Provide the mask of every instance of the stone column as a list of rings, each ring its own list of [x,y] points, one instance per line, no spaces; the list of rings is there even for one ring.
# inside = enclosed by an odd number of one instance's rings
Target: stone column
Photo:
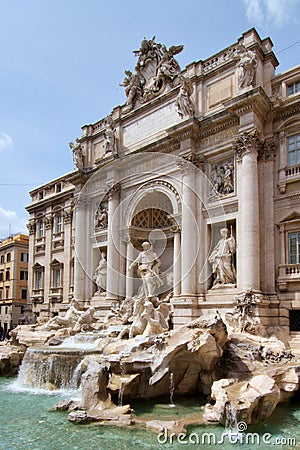
[[[74,298],[79,301],[83,302],[85,298],[85,289],[86,255],[86,216],[87,212],[86,209],[86,202],[84,198],[80,198],[76,200],[75,213],[75,247],[74,270]]]
[[[51,273],[51,266],[50,264],[52,259],[51,254],[52,256],[52,232],[53,218],[51,213],[47,213],[44,219],[44,224],[45,246],[45,260],[44,285],[44,303],[48,304],[50,309],[50,296],[52,284]]]
[[[29,234],[29,251],[28,272],[28,289],[27,302],[29,306],[30,304],[30,309],[32,306],[32,295],[34,287],[35,280],[34,279],[34,273],[33,269],[35,258],[34,259],[35,252],[34,247],[35,249],[35,237],[36,225],[33,219],[31,218],[28,223],[27,226]]]
[[[258,172],[257,161],[258,151],[262,142],[256,129],[244,133],[235,140],[234,145],[237,155],[238,163],[238,168],[239,208],[239,232],[237,246],[239,247],[237,264],[238,268],[238,288],[243,290],[252,289],[258,291],[260,290],[260,257],[259,234],[259,206],[258,183]]]
[[[172,230],[174,234],[173,255],[173,293],[174,297],[179,297],[181,293],[181,241],[180,228],[177,226],[172,229]]]
[[[72,232],[72,208],[70,207],[65,209],[63,214],[64,226],[64,262],[63,285],[63,303],[69,303],[70,279],[70,265],[72,250],[71,246],[72,246],[71,238]]]
[[[134,248],[130,240],[129,236],[125,238],[126,246],[126,299],[131,299],[133,296],[134,281],[133,274],[134,269],[129,269],[130,264],[133,262],[134,258]]]
[[[107,249],[107,294],[106,299],[114,301],[118,298],[119,276],[119,254],[118,250],[119,242],[119,214],[117,210],[119,203],[119,198],[120,188],[119,184],[115,184],[110,190],[108,194],[108,226]]]
[[[182,219],[181,224],[182,228],[181,237],[181,296],[186,298],[196,296],[196,273],[197,241],[196,205],[195,196],[195,167],[190,163],[181,163],[182,175]]]

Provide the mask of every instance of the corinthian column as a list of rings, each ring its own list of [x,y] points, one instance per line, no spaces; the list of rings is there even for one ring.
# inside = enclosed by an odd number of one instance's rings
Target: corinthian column
[[[181,245],[181,297],[195,297],[196,293],[196,268],[197,246],[197,233],[196,212],[195,189],[195,168],[191,163],[181,162],[182,178],[182,198]]]
[[[108,226],[107,249],[107,292],[106,299],[114,301],[118,298],[119,284],[119,254],[118,250],[119,242],[119,213],[117,209],[119,204],[119,196],[120,188],[119,184],[115,184],[110,190],[108,194]]]
[[[259,219],[258,169],[257,162],[258,151],[262,142],[256,129],[244,133],[235,140],[234,145],[237,154],[238,166],[238,183],[239,205],[238,242],[237,266],[238,284],[238,288],[245,290],[249,289],[260,290],[260,272]]]
[[[75,247],[74,270],[74,298],[79,301],[83,302],[85,299],[85,290],[86,256],[86,213],[87,205],[86,201],[83,197],[78,199],[77,200],[75,206]]]

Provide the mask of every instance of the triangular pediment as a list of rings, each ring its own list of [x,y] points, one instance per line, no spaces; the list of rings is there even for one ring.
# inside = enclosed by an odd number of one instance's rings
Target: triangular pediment
[[[291,212],[287,217],[286,217],[282,220],[280,221],[281,225],[283,223],[300,220],[300,212],[296,211]]]

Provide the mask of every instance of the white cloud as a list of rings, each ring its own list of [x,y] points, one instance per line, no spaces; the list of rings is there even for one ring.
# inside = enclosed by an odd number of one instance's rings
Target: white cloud
[[[3,150],[7,149],[13,146],[13,141],[11,137],[5,133],[1,132],[0,133],[0,151]]]
[[[28,234],[28,231],[26,227],[27,220],[26,217],[22,218],[18,216],[17,212],[5,209],[0,206],[0,238],[8,237],[10,233],[14,234],[20,232]]]
[[[295,8],[295,6],[299,3],[298,0],[242,0],[246,8],[246,14],[249,21],[255,25],[262,26],[266,26],[270,24],[277,26],[278,28],[282,27],[292,20]]]
[[[263,20],[263,13],[260,5],[262,1],[258,0],[243,0],[244,5],[245,3],[247,17],[249,21],[254,23],[257,25],[261,25]]]

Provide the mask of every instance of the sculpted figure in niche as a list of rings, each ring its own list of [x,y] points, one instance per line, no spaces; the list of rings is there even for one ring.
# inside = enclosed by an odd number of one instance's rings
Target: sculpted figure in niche
[[[76,142],[75,144],[72,142],[69,143],[69,146],[72,151],[73,159],[76,168],[78,168],[81,172],[84,168],[84,155],[82,147],[80,142],[78,138],[76,138]]]
[[[179,93],[176,99],[175,105],[177,109],[178,115],[182,118],[185,116],[192,117],[194,113],[194,107],[193,103],[191,99],[191,95],[193,94],[193,86],[190,80],[187,78],[183,76],[179,76],[180,86],[180,87]]]
[[[257,66],[257,58],[256,54],[252,51],[247,49],[242,43],[240,46],[239,60],[237,64],[238,85],[240,89],[247,87],[252,85],[254,79],[255,73]]]
[[[223,285],[232,284],[236,284],[236,272],[233,263],[233,255],[236,249],[236,245],[235,240],[233,236],[228,236],[229,232],[227,228],[220,229],[221,238],[213,250],[209,257],[209,261],[212,265],[212,268],[214,276],[214,280],[213,287],[219,287]]]
[[[142,279],[143,296],[149,299],[155,297],[158,287],[164,285],[159,275],[159,270],[161,263],[156,254],[153,252],[151,244],[147,241],[142,244],[143,251],[139,253],[138,257],[133,262],[129,267],[130,270],[138,265],[137,273]]]
[[[95,271],[94,278],[94,280],[97,286],[97,293],[102,293],[106,291],[107,268],[107,264],[105,252],[101,252],[101,257],[98,266]]]

